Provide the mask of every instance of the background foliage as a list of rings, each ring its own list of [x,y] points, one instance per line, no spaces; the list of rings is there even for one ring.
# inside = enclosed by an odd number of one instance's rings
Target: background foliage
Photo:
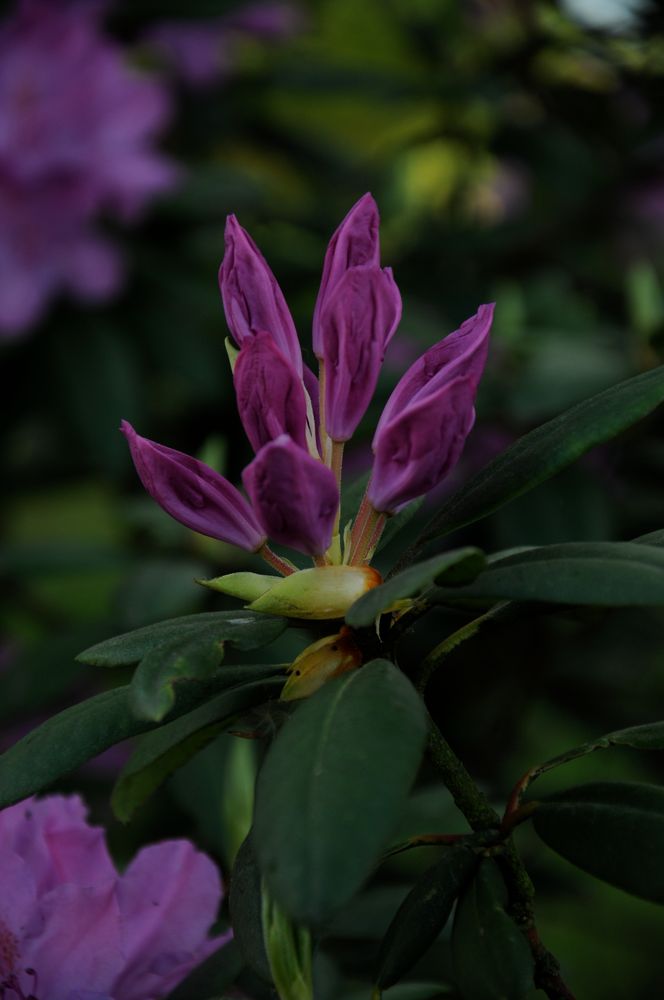
[[[250,455],[237,421],[223,342],[226,331],[216,283],[225,214],[234,211],[264,249],[306,338],[327,238],[360,193],[371,189],[381,207],[383,260],[392,266],[404,297],[404,320],[385,366],[367,430],[405,365],[484,302],[497,300],[495,334],[474,432],[450,489],[519,435],[582,398],[664,360],[664,22],[655,5],[421,0],[314,0],[299,3],[299,29],[289,38],[270,43],[244,34],[234,39],[233,72],[204,89],[192,88],[153,63],[142,40],[158,20],[214,17],[232,6],[211,0],[118,0],[108,8],[108,30],[172,90],[176,110],[163,146],[185,167],[181,183],[130,230],[106,219],[128,258],[128,284],[112,303],[92,309],[58,299],[42,324],[2,347],[6,389],[2,427],[3,622],[1,723],[3,748],[50,713],[127,679],[75,663],[74,653],[102,638],[175,615],[224,609],[225,604],[191,582],[251,563],[218,543],[195,536],[168,520],[139,489],[117,423],[124,416],[150,437],[199,456],[234,477]],[[527,618],[519,631],[495,629],[459,650],[433,684],[429,707],[454,748],[498,802],[528,766],[605,732],[663,716],[662,611],[626,609]],[[495,548],[565,541],[626,540],[661,526],[664,507],[664,419],[661,412],[475,528],[459,530],[449,542]],[[539,928],[582,998],[653,997],[662,981],[662,910],[585,876],[555,855],[529,845],[527,833],[521,842],[538,890]],[[126,755],[120,747],[74,773],[61,787],[84,788],[121,859],[149,838],[185,832],[213,852],[226,871],[247,830],[256,750],[222,735],[122,826],[110,814],[107,791]],[[437,857],[425,850],[393,859],[348,920],[340,919],[335,953],[350,981],[367,948],[375,947],[407,885]],[[662,756],[615,749],[612,755],[582,759],[541,778],[541,792],[600,777],[662,781]],[[404,836],[459,819],[447,798],[424,784],[415,792]],[[307,642],[292,632],[275,642],[275,660],[289,661]],[[445,979],[446,969],[423,963],[421,978]],[[361,473],[368,459],[361,446],[349,459]],[[439,620],[421,643],[428,650],[443,629]]]

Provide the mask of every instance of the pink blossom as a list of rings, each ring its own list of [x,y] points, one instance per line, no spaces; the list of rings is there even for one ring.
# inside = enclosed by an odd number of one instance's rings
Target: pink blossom
[[[222,893],[218,871],[212,861],[186,841],[168,841],[142,849],[122,875],[117,873],[107,850],[103,829],[87,824],[87,811],[79,796],[53,796],[40,800],[30,799],[0,812],[0,877],[3,889],[0,899],[0,998],[10,1000],[159,1000],[176,987],[197,965],[228,940],[228,935],[208,939],[208,931],[216,917]]]

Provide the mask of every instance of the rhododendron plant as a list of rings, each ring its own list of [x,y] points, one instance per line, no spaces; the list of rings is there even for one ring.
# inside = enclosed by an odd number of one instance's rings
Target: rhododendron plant
[[[445,737],[436,673],[471,674],[469,690],[483,689],[519,648],[529,675],[538,664],[528,639],[533,616],[565,617],[558,641],[568,641],[570,621],[590,606],[594,628],[605,609],[664,606],[664,535],[660,529],[630,541],[531,544],[487,554],[472,542],[473,527],[651,412],[664,400],[664,368],[654,368],[594,396],[515,440],[465,483],[459,458],[476,419],[476,396],[487,359],[494,307],[487,303],[413,361],[399,379],[370,434],[374,459],[368,480],[348,485],[344,471],[345,442],[364,431],[386,348],[397,332],[403,306],[394,275],[380,260],[378,207],[367,193],[351,208],[329,242],[313,319],[314,374],[305,363],[293,319],[275,276],[257,246],[233,215],[228,219],[220,285],[230,336],[226,344],[240,418],[253,454],[236,485],[198,459],[143,437],[126,422],[122,425],[139,478],[155,502],[184,526],[249,553],[241,570],[197,581],[208,588],[208,610],[148,625],[95,644],[78,656],[84,664],[134,669],[130,679],[51,718],[0,756],[0,807],[22,802],[117,742],[139,738],[111,793],[114,814],[126,823],[169,775],[223,735],[199,773],[207,830],[220,840],[231,869],[228,902],[234,942],[206,936],[219,904],[219,884],[212,864],[183,842],[147,847],[119,877],[108,860],[101,833],[85,825],[79,800],[43,800],[0,812],[0,1000],[159,1000],[205,955],[211,955],[174,993],[172,1000],[214,1000],[221,996],[314,1000],[320,997],[387,997],[401,980],[408,996],[470,1000],[528,1000],[538,992],[553,1000],[574,1000],[565,966],[549,951],[538,930],[535,890],[518,847],[518,828],[528,823],[540,841],[589,875],[650,901],[664,904],[664,789],[644,783],[595,781],[535,797],[531,788],[540,775],[579,757],[617,747],[664,750],[664,721],[619,729],[521,768],[510,784],[485,795]],[[495,742],[471,696],[460,724],[491,752]],[[389,871],[381,887],[381,866],[423,844],[437,853],[433,861]],[[487,668],[481,678],[460,651],[475,646]],[[459,483],[442,498],[434,493],[456,465]],[[434,509],[424,525],[415,516],[424,497]],[[418,777],[429,809],[409,794]],[[240,739],[261,741],[261,752],[250,756]],[[492,644],[500,632],[510,640],[498,656]],[[355,934],[377,945],[345,948]],[[269,572],[254,572],[255,556],[268,563]]]

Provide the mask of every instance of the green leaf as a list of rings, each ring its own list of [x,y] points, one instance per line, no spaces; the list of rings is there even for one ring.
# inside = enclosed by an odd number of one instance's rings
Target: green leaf
[[[115,744],[153,728],[153,724],[134,718],[129,705],[129,686],[123,686],[102,693],[64,710],[33,730],[0,756],[0,809],[42,790],[62,776]],[[200,703],[209,690],[198,684],[179,694],[173,715],[181,715]]]
[[[243,610],[238,611],[205,613],[179,617],[140,628],[97,644],[79,654],[76,660],[90,665],[109,667],[133,665],[158,646],[166,644],[178,638],[192,638],[204,630],[212,632],[218,640],[227,642],[239,650],[251,650],[269,644],[285,630],[288,623],[283,619]]]
[[[539,601],[600,606],[643,606],[664,604],[664,549],[635,542],[589,542],[585,543],[565,543],[528,550],[497,559],[470,585],[454,588],[442,588],[434,593],[434,599],[445,601],[463,599]]]
[[[379,956],[379,970],[376,983],[381,990],[393,985],[424,955],[446,924],[455,901],[477,864],[477,856],[468,845],[460,843],[444,849],[442,860],[421,876],[394,916],[381,945]]]
[[[531,950],[524,935],[507,913],[508,895],[501,873],[495,861],[486,857],[481,862],[474,877],[459,899],[455,915],[452,938],[453,961],[457,984],[464,1000],[521,1000],[533,991],[534,962]]]
[[[269,751],[258,779],[253,838],[259,862],[271,893],[294,919],[303,924],[320,924],[348,900],[371,872],[394,827],[419,765],[427,732],[425,711],[410,682],[388,660],[376,660],[353,672],[326,684],[287,720]]]
[[[485,565],[485,559],[483,554],[478,548],[466,547],[441,554],[423,562],[413,565],[381,585],[368,592],[352,605],[346,615],[346,621],[349,626],[356,628],[370,626],[380,614],[400,600],[417,597],[434,584],[443,582],[462,583],[473,580]]]
[[[281,1000],[314,1000],[313,985],[312,939],[310,929],[296,925],[270,895],[263,883],[262,888],[262,922],[264,939],[276,992]]]
[[[664,400],[664,365],[622,382],[582,402],[525,435],[494,459],[469,482],[448,499],[424,530],[417,544],[417,550],[431,540],[478,521],[551,477],[597,445],[611,439],[647,415]]]
[[[610,745],[623,745],[638,749],[650,750],[664,749],[664,721],[657,721],[612,732],[605,737]]]
[[[533,823],[536,831],[545,843],[568,861],[590,874],[643,899],[664,903],[664,788],[652,785],[626,782],[596,782],[569,789],[540,801],[533,814]]]
[[[636,543],[657,546],[664,546],[664,529],[659,529],[640,536],[632,540]]]
[[[246,963],[265,982],[272,983],[272,975],[263,935],[261,876],[250,835],[240,847],[233,866],[230,882],[229,905],[234,937]]]
[[[223,692],[187,714],[144,735],[140,740],[131,758],[120,773],[112,793],[112,807],[117,818],[126,823],[133,813],[159,786],[171,773],[186,763],[226,728],[234,718],[251,708],[279,695],[284,682],[284,676],[274,676],[275,665],[246,665],[238,668],[225,668],[224,673],[230,670],[236,678],[242,677],[244,682]]]
[[[224,990],[232,986],[242,970],[243,962],[240,950],[236,942],[231,940],[212,955],[192,972],[173,992],[169,994],[167,1000],[218,1000]]]
[[[130,687],[130,703],[132,710],[137,717],[151,721],[161,721],[174,705],[176,684],[186,681],[205,681],[212,678],[220,666],[223,655],[223,646],[211,632],[203,633],[184,638],[179,637],[166,644],[157,647],[146,655],[136,669]]]

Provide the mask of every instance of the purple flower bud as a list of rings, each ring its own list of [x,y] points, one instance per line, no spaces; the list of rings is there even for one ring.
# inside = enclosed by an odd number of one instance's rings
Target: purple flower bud
[[[313,322],[313,349],[318,358],[323,358],[323,347],[320,320],[321,313],[329,296],[338,282],[349,268],[362,265],[378,266],[380,258],[378,229],[379,225],[379,216],[376,204],[371,194],[367,193],[352,207],[331,238],[326,252],[320,288],[315,308]]]
[[[376,510],[393,514],[400,506],[434,488],[456,464],[475,419],[474,400],[487,355],[489,334],[494,308],[493,304],[480,307],[477,314],[415,362],[394,390],[379,421],[373,441],[374,464],[367,496]]]
[[[401,298],[390,269],[382,269],[372,266],[358,266],[346,271],[327,298],[320,322],[325,370],[325,426],[330,437],[336,441],[346,441],[352,436],[365,412],[373,395],[387,344],[394,332],[401,316]]]
[[[266,533],[277,542],[309,555],[320,555],[329,548],[339,503],[339,493],[335,477],[331,470],[299,447],[285,434],[262,448],[252,463],[243,472],[243,482]]]
[[[475,394],[468,379],[460,377],[444,385],[439,391],[412,405],[375,435],[373,444],[375,455],[368,497],[375,510],[391,514],[410,501],[429,492],[448,474],[460,457],[466,438],[474,423],[473,401]]]
[[[230,543],[248,551],[256,551],[266,542],[265,534],[249,504],[235,487],[210,467],[192,457],[139,436],[127,421],[122,421],[121,429],[128,441],[134,463],[142,484],[155,501],[172,517],[194,531]]]
[[[467,376],[476,392],[484,367],[488,350],[488,337],[492,322],[495,303],[479,306],[478,312],[463,323],[460,328],[437,343],[414,362],[399,382],[390,396],[377,425],[376,436],[380,433],[382,427],[403,411],[405,407],[429,394],[436,392],[442,383],[450,382],[458,375]]]
[[[234,367],[234,381],[240,418],[251,444],[255,451],[284,433],[289,435],[300,447],[306,448],[306,405],[304,387],[301,379],[267,332],[260,331],[244,340]]]
[[[242,346],[245,339],[259,331],[268,331],[275,343],[295,369],[298,375],[302,375],[302,357],[295,326],[280,288],[266,261],[249,235],[240,225],[234,215],[230,215],[227,220],[225,235],[226,251],[219,272],[220,287],[228,326],[238,346]]]

